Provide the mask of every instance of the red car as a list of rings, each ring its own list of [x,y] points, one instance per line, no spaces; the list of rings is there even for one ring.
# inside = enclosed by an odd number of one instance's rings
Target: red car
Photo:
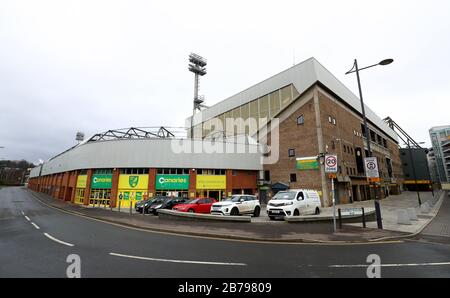
[[[217,202],[217,200],[210,198],[198,198],[190,200],[188,202],[181,204],[176,205],[172,210],[174,210],[182,212],[186,212],[199,213],[210,214],[211,207],[213,203]]]

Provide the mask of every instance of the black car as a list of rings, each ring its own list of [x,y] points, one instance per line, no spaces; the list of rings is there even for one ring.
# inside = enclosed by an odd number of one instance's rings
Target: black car
[[[156,203],[152,203],[152,204],[150,207],[148,212],[157,216],[158,210],[163,209],[167,209],[171,210],[175,205],[184,203],[188,201],[188,199],[186,198],[181,198],[175,197],[177,198],[166,198],[164,201]]]
[[[158,196],[156,197],[139,202],[137,202],[135,206],[135,210],[140,213],[144,212],[143,211],[143,209],[145,213],[149,213],[149,209],[152,205],[157,204],[159,204],[169,197]]]

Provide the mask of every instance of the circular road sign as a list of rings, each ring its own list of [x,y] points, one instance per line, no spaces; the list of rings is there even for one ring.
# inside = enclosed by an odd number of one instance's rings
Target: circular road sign
[[[325,161],[327,166],[330,167],[335,167],[337,163],[337,161],[335,157],[333,156],[328,156]]]
[[[368,162],[367,164],[367,168],[370,170],[372,170],[376,169],[376,164],[373,162]]]

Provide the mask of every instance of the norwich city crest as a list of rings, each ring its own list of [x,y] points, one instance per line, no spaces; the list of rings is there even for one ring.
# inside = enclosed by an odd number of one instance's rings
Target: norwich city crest
[[[139,176],[129,176],[129,183],[130,187],[135,188],[138,184],[139,180]]]

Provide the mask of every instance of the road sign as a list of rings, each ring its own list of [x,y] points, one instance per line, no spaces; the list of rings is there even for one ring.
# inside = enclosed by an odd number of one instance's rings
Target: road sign
[[[338,168],[337,165],[337,156],[335,155],[326,155],[325,158],[325,172],[328,173],[337,173]]]
[[[377,158],[375,157],[367,157],[363,159],[365,160],[364,161],[366,173],[366,177],[369,178],[379,178],[379,173],[378,169]]]

